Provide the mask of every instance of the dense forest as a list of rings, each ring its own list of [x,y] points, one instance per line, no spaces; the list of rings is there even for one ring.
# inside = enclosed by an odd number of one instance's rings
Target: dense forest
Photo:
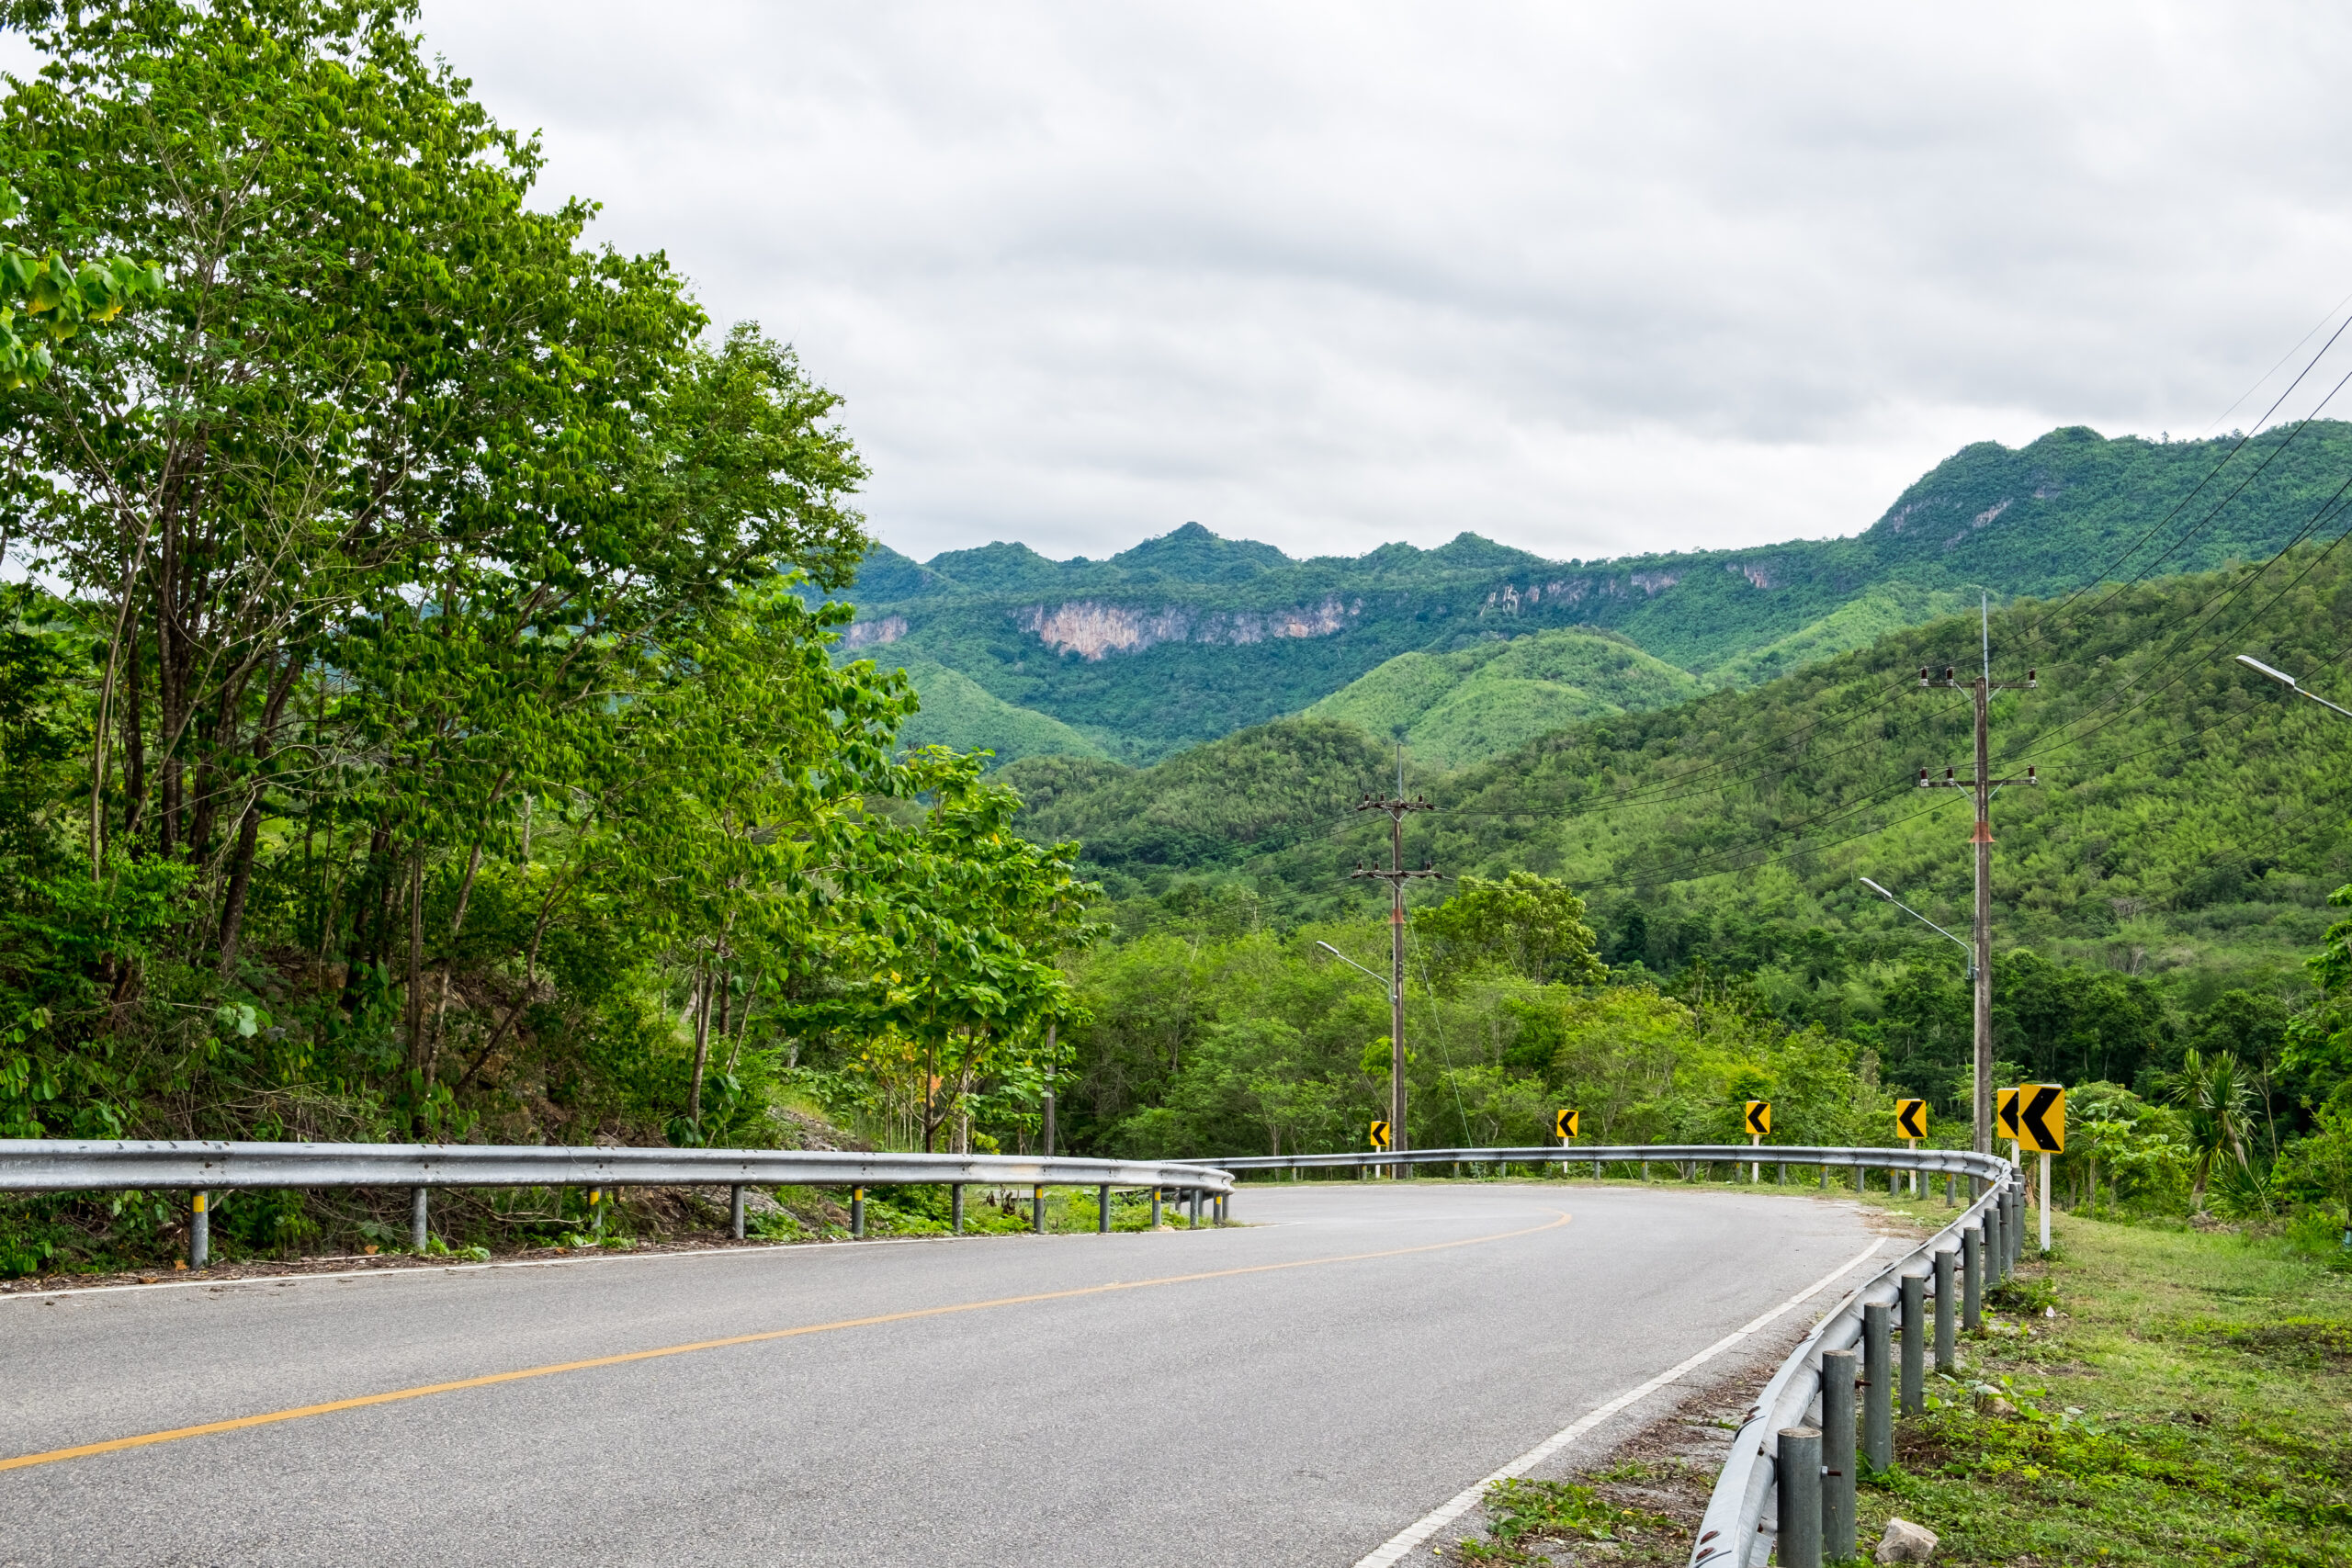
[[[809,1112],[886,1104],[922,1147],[989,1146],[1032,1123],[1051,1022],[1072,1005],[1055,955],[1082,926],[1088,897],[1064,852],[1009,832],[1016,800],[965,757],[899,743],[916,701],[901,676],[833,658],[849,610],[826,602],[872,546],[852,498],[865,472],[830,395],[786,346],[747,323],[720,335],[666,261],[590,244],[591,205],[537,198],[538,145],[494,124],[394,6],[259,0],[18,14],[48,64],[0,100],[0,172],[21,198],[7,232],[21,289],[21,373],[5,396],[7,612],[0,664],[0,1137],[141,1136],[781,1144],[829,1134]],[[176,1219],[164,1204],[37,1201],[0,1209],[0,1265],[136,1253]],[[259,1195],[221,1211],[224,1246],[295,1245],[322,1221],[316,1201]]]

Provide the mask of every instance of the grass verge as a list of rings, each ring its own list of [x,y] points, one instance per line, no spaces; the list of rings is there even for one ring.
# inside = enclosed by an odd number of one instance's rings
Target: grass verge
[[[1938,1561],[2033,1567],[2050,1563],[2338,1564],[2345,1562],[2352,1519],[2352,1280],[2282,1242],[2222,1234],[2162,1230],[2063,1217],[2052,1258],[2027,1262],[1964,1355],[1959,1380],[1934,1380],[1928,1412],[1898,1423],[1895,1466],[1864,1485],[1860,1512],[1868,1544],[1894,1514],[1925,1525],[1942,1537]]]

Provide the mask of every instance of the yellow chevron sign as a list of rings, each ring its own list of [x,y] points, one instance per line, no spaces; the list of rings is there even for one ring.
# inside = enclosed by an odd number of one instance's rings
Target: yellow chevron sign
[[[1370,1146],[1374,1149],[1387,1149],[1391,1146],[1390,1122],[1376,1120],[1370,1123]]]
[[[2022,1136],[2018,1118],[2019,1089],[2015,1087],[1996,1089],[1996,1118],[2000,1136],[2018,1141]]]
[[[1564,1109],[1557,1111],[1555,1118],[1555,1136],[1563,1140],[1572,1140],[1579,1135],[1579,1111],[1573,1109]]]
[[[1907,1139],[1923,1140],[1927,1135],[1926,1128],[1928,1114],[1927,1103],[1924,1099],[1902,1099],[1897,1101],[1896,1112],[1897,1136]]]
[[[2065,1126],[2065,1089],[2058,1085],[2040,1084],[2024,1086],[2019,1089],[2020,1106],[2016,1117],[2021,1132],[2020,1144],[2024,1150],[2046,1153],[2063,1153]]]
[[[1769,1101],[1752,1100],[1745,1103],[1746,1130],[1754,1136],[1769,1135],[1771,1128],[1771,1108]]]

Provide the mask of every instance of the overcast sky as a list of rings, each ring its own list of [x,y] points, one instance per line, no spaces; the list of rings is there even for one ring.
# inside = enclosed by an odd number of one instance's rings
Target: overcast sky
[[[875,469],[865,509],[883,540],[917,557],[1001,538],[1099,558],[1191,519],[1300,554],[1357,553],[1395,538],[1432,546],[1465,528],[1558,558],[1828,536],[1863,529],[1916,475],[1970,440],[2020,443],[2061,423],[2176,437],[2252,419],[2267,396],[2224,413],[2352,289],[2352,96],[2342,89],[2352,14],[2332,6],[1212,4],[670,4],[430,0],[424,32],[505,123],[546,132],[548,193],[601,199],[597,237],[630,250],[666,249],[718,320],[757,319],[846,399],[845,421]]]

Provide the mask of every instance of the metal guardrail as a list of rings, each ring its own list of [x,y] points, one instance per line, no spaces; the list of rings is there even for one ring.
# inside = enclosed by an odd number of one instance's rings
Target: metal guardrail
[[[1919,1407],[1931,1335],[1937,1371],[1954,1370],[1957,1328],[1977,1326],[1984,1291],[2005,1278],[2018,1258],[2024,1221],[2017,1168],[2000,1156],[1960,1150],[1775,1145],[1556,1145],[1228,1157],[1216,1167],[1230,1172],[1460,1164],[1590,1166],[1596,1178],[1612,1164],[1771,1166],[1781,1182],[1791,1166],[1818,1168],[1826,1186],[1830,1169],[1907,1171],[1966,1178],[1984,1189],[1948,1226],[1883,1268],[1838,1303],[1779,1367],[1747,1414],[1715,1483],[1690,1558],[1690,1568],[1751,1568],[1769,1560],[1777,1543],[1786,1568],[1808,1568],[1855,1553],[1856,1396],[1861,1396],[1860,1450],[1876,1468],[1892,1463],[1892,1428],[1897,1392],[1893,1335],[1901,1328],[1901,1401],[1906,1411]],[[1781,1485],[1782,1451],[1795,1464]],[[1862,1347],[1860,1376],[1853,1365],[1856,1345]]]
[[[811,1185],[849,1186],[943,1184],[1202,1187],[1224,1194],[1234,1183],[1221,1169],[1188,1163],[1045,1157],[809,1151],[516,1145],[348,1145],[291,1143],[0,1141],[0,1191],[429,1187]]]
[[[1830,1310],[1776,1371],[1746,1416],[1716,1482],[1690,1559],[1692,1568],[1747,1568],[1765,1562],[1781,1534],[1782,1559],[1792,1566],[1855,1555],[1856,1397],[1860,1398],[1860,1449],[1876,1469],[1893,1463],[1892,1431],[1897,1388],[1890,1336],[1901,1329],[1900,1397],[1905,1411],[1920,1408],[1928,1349],[1932,1343],[1938,1371],[1954,1371],[1956,1329],[1975,1327],[1984,1292],[2006,1278],[2019,1258],[2024,1217],[2016,1167],[1997,1156],[1958,1151],[1962,1172],[1985,1184],[1982,1195],[1941,1231],[1890,1263]],[[1869,1164],[1905,1169],[1907,1150],[1871,1150]],[[1814,1466],[1792,1471],[1782,1487],[1781,1454],[1784,1445],[1802,1467],[1807,1452],[1820,1455]],[[1954,1151],[1936,1151],[1944,1161],[1908,1168],[1950,1170]],[[1853,1362],[1856,1345],[1863,1350],[1859,1378]]]
[[[1656,1164],[1724,1164],[1917,1170],[1928,1173],[1981,1175],[1977,1163],[1987,1157],[1959,1150],[1890,1148],[1883,1149],[1785,1145],[1546,1145],[1522,1147],[1415,1149],[1403,1154],[1372,1151],[1280,1156],[1240,1156],[1177,1163],[1195,1168],[1208,1167],[1232,1172],[1460,1164],[1594,1165]]]
[[[1109,1230],[1111,1188],[1150,1188],[1156,1220],[1162,1190],[1191,1194],[1196,1224],[1203,1194],[1215,1195],[1216,1223],[1223,1224],[1234,1179],[1223,1169],[1190,1163],[1050,1157],[772,1150],[633,1148],[556,1145],[467,1145],[273,1143],[0,1140],[0,1191],[184,1190],[191,1193],[189,1265],[202,1269],[209,1256],[209,1194],[220,1190],[406,1187],[412,1192],[412,1236],[417,1250],[427,1245],[427,1193],[434,1188],[514,1187],[587,1188],[594,1210],[605,1191],[623,1186],[729,1186],[733,1235],[744,1236],[746,1187],[799,1185],[852,1189],[852,1234],[864,1235],[864,1189],[880,1185],[949,1185],[956,1229],[962,1230],[964,1186],[1029,1187],[1035,1195],[1034,1226],[1043,1229],[1042,1190],[1048,1186],[1094,1186],[1101,1192],[1098,1229]]]

